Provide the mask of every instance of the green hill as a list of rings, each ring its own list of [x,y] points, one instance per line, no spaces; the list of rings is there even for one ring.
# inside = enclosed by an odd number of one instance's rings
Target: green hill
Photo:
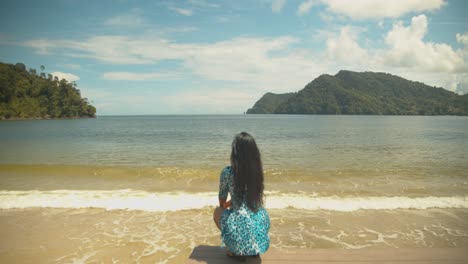
[[[86,98],[82,98],[74,82],[71,83],[64,79],[61,80],[48,74],[47,78],[43,71],[39,76],[34,69],[26,70],[26,66],[20,62],[15,65],[11,64],[0,63],[0,119],[31,118],[72,118],[95,117],[96,109],[94,106],[90,105]]]
[[[247,110],[247,114],[264,114],[273,113],[278,106],[287,100],[295,95],[295,93],[278,94],[270,93],[266,93],[266,94],[262,96],[262,98],[255,103],[253,107]]]
[[[386,73],[341,71],[333,76],[325,74],[320,76],[308,84],[297,93],[291,94],[276,95],[275,103],[265,99],[266,95],[256,102],[253,108],[248,110],[248,114],[356,114],[379,115],[468,115],[468,95],[462,96],[444,89],[429,86],[419,82],[410,81],[397,76]]]

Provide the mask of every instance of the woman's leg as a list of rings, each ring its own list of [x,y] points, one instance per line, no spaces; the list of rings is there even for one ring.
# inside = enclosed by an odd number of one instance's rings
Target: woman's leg
[[[219,230],[221,230],[220,221],[220,219],[225,209],[221,207],[216,207],[215,211],[214,209],[213,218],[215,223]]]

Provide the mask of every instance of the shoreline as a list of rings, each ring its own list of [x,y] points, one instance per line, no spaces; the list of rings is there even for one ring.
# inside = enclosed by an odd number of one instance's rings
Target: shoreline
[[[19,121],[38,120],[66,120],[85,119],[94,119],[98,117],[96,116],[94,117],[62,117],[58,118],[42,117],[34,117],[22,118],[18,117],[10,118],[0,118],[0,121]]]

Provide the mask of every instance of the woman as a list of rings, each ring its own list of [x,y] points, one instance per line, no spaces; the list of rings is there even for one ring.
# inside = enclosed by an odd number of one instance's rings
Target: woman
[[[222,242],[227,246],[227,252],[228,256],[256,256],[267,251],[270,240],[268,234],[270,226],[269,216],[267,212],[263,207],[263,188],[264,190],[262,164],[259,150],[253,137],[244,131],[236,135],[232,144],[231,161],[231,165],[223,169],[220,176],[219,199],[219,205],[214,212],[214,220],[221,233]],[[228,193],[230,194],[231,200],[227,201]]]

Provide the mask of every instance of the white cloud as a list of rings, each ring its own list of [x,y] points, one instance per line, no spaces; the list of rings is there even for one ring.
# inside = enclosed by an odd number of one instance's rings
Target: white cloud
[[[162,97],[164,102],[171,102],[171,107],[176,111],[182,113],[193,113],[197,114],[216,113],[220,114],[239,113],[245,111],[255,103],[262,94],[257,94],[253,95],[251,91],[247,91],[239,89],[202,88],[196,91],[184,92],[186,93]]]
[[[200,86],[198,89],[186,91],[179,93],[166,94],[157,89],[149,91],[141,91],[136,95],[127,94],[123,96],[114,92],[110,89],[94,87],[84,87],[80,88],[83,97],[92,98],[92,104],[98,108],[98,115],[121,114],[185,114],[189,113],[194,114],[204,114],[213,113],[224,114],[241,113],[252,106],[255,102],[263,94],[244,89],[240,89],[234,86],[230,87],[222,87]]]
[[[30,47],[36,49],[37,53],[43,55],[49,54],[49,50],[58,48],[66,44],[61,41],[52,41],[45,39],[34,39],[36,40],[31,40],[23,42],[22,45],[28,47]]]
[[[382,20],[381,19],[378,23],[378,27],[382,29],[384,26],[384,21]]]
[[[456,85],[455,91],[460,94],[467,94],[468,92],[468,74],[463,74],[460,78]]]
[[[466,46],[468,46],[468,32],[466,32],[463,34],[458,33],[457,32],[456,37],[457,42],[461,43]]]
[[[385,47],[377,48],[372,45],[361,46],[359,42],[363,42],[364,38],[360,36],[366,29],[346,26],[332,31],[318,31],[317,38],[326,40],[327,53],[330,63],[328,71],[333,72],[343,69],[358,71],[371,71],[388,72],[410,80],[423,82],[429,85],[443,87],[448,90],[461,93],[466,90],[468,83],[464,81],[468,71],[467,58],[467,45],[462,44],[468,39],[464,34],[456,34],[457,41],[465,46],[461,49],[456,50],[451,46],[445,43],[436,43],[424,40],[428,27],[427,18],[423,15],[412,17],[410,26],[400,21],[394,23],[392,28],[384,35],[383,40]],[[381,40],[373,40],[379,42]]]
[[[170,7],[170,9],[182,15],[187,16],[191,16],[193,15],[193,11],[189,9],[173,7]]]
[[[389,48],[389,50],[383,52],[382,56],[384,64],[396,67],[402,67],[417,68],[422,71],[447,72],[454,72],[461,71],[465,66],[464,59],[448,45],[444,43],[440,43],[424,42],[423,39],[427,31],[427,19],[425,15],[421,15],[412,17],[411,24],[407,27],[400,21],[393,24],[393,28],[386,34],[385,41]]]
[[[56,76],[60,79],[59,80],[65,79],[70,82],[80,80],[80,79],[81,78],[76,75],[69,73],[65,73],[57,71],[58,72],[52,72],[51,74],[52,76]]]
[[[36,49],[39,54],[47,54],[51,51],[54,51],[63,55],[67,55],[73,57],[83,57],[92,58],[102,62],[121,64],[144,64],[152,61],[140,56],[137,50],[140,45],[141,47],[141,41],[122,36],[109,35],[102,35],[89,38],[83,41],[61,40],[48,40],[42,39],[26,41],[22,45]],[[151,45],[151,43],[144,43],[147,45]]]
[[[63,64],[63,66],[71,69],[78,70],[76,69],[81,69],[81,65],[77,64],[69,63],[67,64]]]
[[[273,12],[277,13],[281,12],[281,11],[285,5],[286,4],[286,0],[273,0],[272,3],[271,8]]]
[[[459,44],[460,42],[463,46],[463,48],[457,51],[461,56],[468,57],[468,32],[466,32],[463,34],[457,33],[456,35],[456,39]],[[468,71],[468,67],[466,70]]]
[[[316,3],[316,1],[314,0],[308,0],[306,1],[301,3],[298,8],[297,13],[299,16],[307,14],[310,10]]]
[[[445,0],[397,0],[393,1],[385,0],[349,0],[351,1],[343,0],[321,0],[328,7],[328,11],[338,14],[344,15],[354,19],[369,19],[390,17],[391,18],[396,18],[409,13],[437,10],[445,4]]]
[[[237,38],[227,41],[220,42],[206,46],[192,46],[192,54],[185,62],[185,67],[191,69],[194,74],[198,75],[210,80],[220,80],[236,82],[242,86],[264,91],[289,91],[292,89],[300,89],[309,81],[311,77],[323,70],[323,63],[317,63],[316,60],[310,53],[298,50],[285,52],[298,40],[288,37],[282,37],[273,39],[253,38]]]
[[[221,6],[218,4],[214,4],[207,1],[201,0],[188,0],[189,3],[195,6],[206,7],[214,8],[218,8]]]
[[[301,50],[292,50],[291,46],[299,40],[289,37],[267,38],[253,38],[241,37],[218,42],[205,44],[189,43],[179,43],[145,34],[139,37],[109,36],[97,36],[77,42],[65,40],[43,40],[39,42],[29,41],[27,45],[35,48],[39,51],[52,52],[77,57],[88,57],[102,62],[116,64],[151,64],[166,60],[179,60],[183,70],[208,80],[220,80],[241,83],[248,87],[264,90],[283,91],[300,88],[314,76],[323,72],[325,68],[326,62],[319,62],[319,58],[314,54]],[[108,73],[102,77],[108,79],[149,80],[165,76],[161,76],[150,73],[137,73]],[[35,43],[40,43],[36,48]],[[186,77],[182,72],[181,76]]]
[[[104,24],[109,26],[126,27],[135,27],[140,26],[145,23],[144,22],[144,21],[139,15],[135,14],[122,14],[124,15],[119,15],[109,18],[105,20]]]
[[[102,75],[103,79],[110,80],[116,80],[137,81],[158,80],[176,79],[181,78],[177,76],[181,73],[145,73],[123,72],[107,72]]]
[[[326,22],[327,23],[331,23],[335,20],[335,16],[331,15],[330,13],[324,12],[319,12],[319,14],[318,14],[322,21]]]
[[[338,60],[344,62],[352,63],[356,64],[367,63],[369,62],[369,57],[366,49],[362,48],[357,41],[359,34],[363,29],[346,26],[341,28],[338,35],[333,34],[328,38],[326,42],[327,50],[328,57],[332,60]]]
[[[273,38],[251,37],[238,37],[212,43],[198,43],[180,42],[165,38],[158,34],[143,34],[130,36],[114,35],[102,35],[79,40],[52,40],[42,39],[25,42],[25,46],[32,47],[38,52],[57,54],[63,56],[84,57],[108,64],[160,64],[167,60],[176,61],[180,67],[169,73],[151,72],[131,72],[125,71],[103,73],[102,78],[109,80],[128,80],[137,81],[172,80],[177,79],[188,80],[197,88],[215,83],[220,86],[211,89],[197,90],[187,94],[177,101],[179,106],[186,110],[192,99],[194,105],[210,104],[211,109],[221,108],[228,112],[239,112],[232,109],[246,109],[265,92],[285,92],[296,91],[321,74],[326,73],[333,74],[342,69],[361,71],[384,71],[413,80],[444,87],[452,91],[464,89],[462,73],[467,68],[462,50],[466,49],[467,33],[454,36],[465,48],[456,50],[448,44],[428,42],[423,39],[428,30],[427,18],[423,15],[414,17],[409,25],[402,22],[395,22],[390,30],[382,37],[365,46],[365,38],[361,36],[366,32],[365,28],[347,26],[327,32],[320,31],[315,42],[326,43],[326,49],[315,52],[302,46],[301,40],[287,36]],[[227,93],[212,93],[215,89],[238,91],[243,93],[244,98],[232,96],[227,108],[218,103]],[[376,42],[386,44],[381,48],[371,47]]]

